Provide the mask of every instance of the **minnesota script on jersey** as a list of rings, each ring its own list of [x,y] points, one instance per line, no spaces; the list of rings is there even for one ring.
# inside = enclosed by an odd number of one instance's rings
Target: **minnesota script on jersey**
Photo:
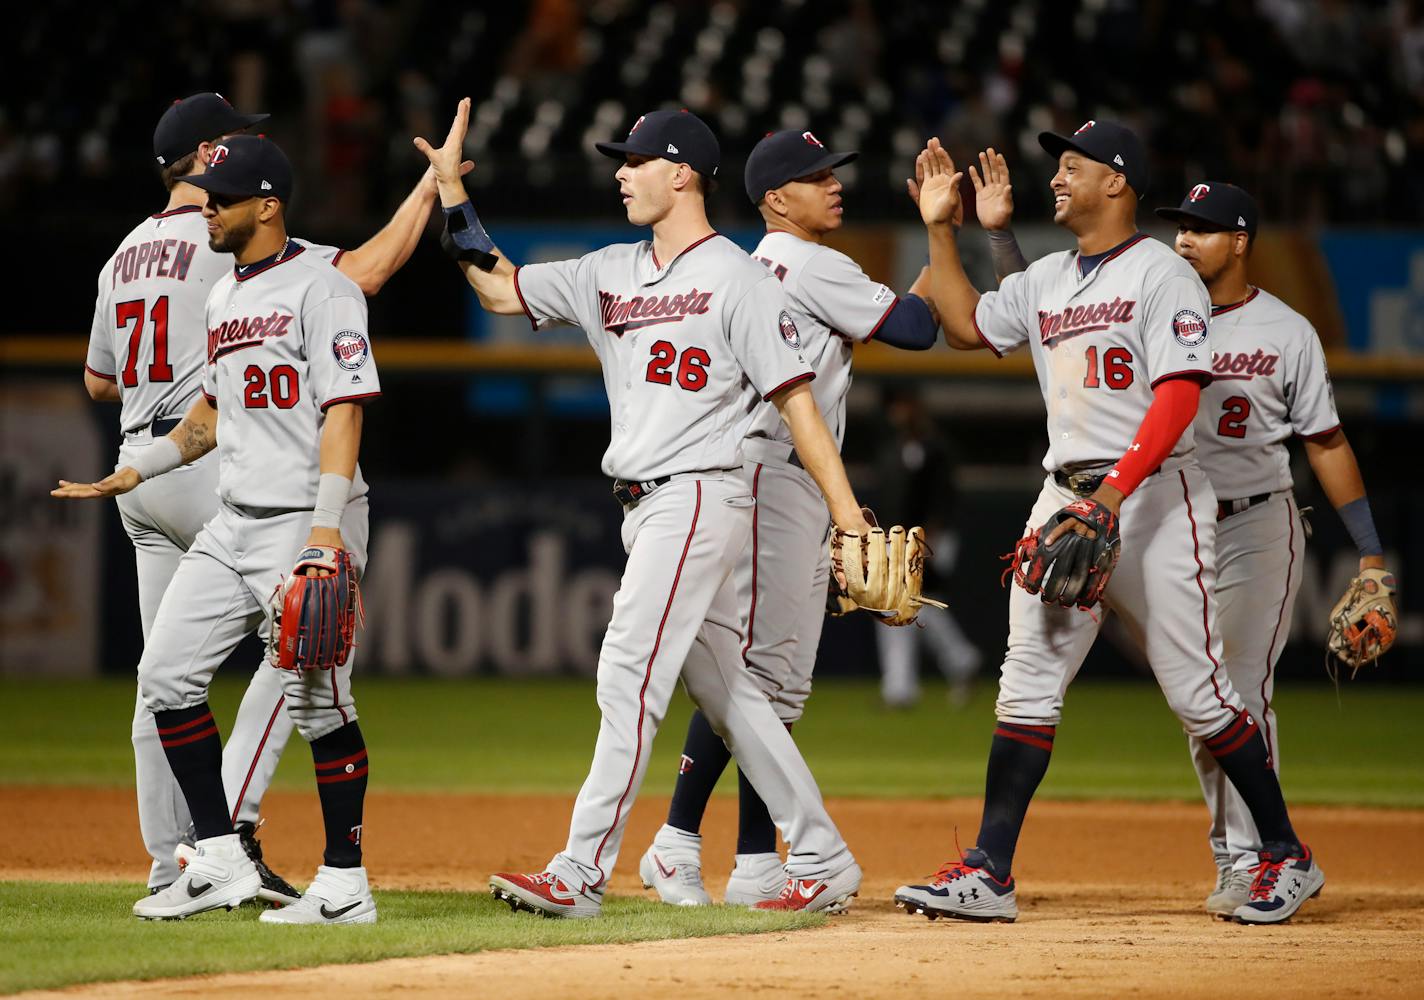
[[[797,328],[805,354],[818,377],[811,388],[819,408],[839,447],[844,442],[846,400],[852,380],[852,350],[855,343],[870,341],[898,300],[892,289],[869,278],[856,262],[841,252],[782,232],[769,232],[752,254],[783,283],[790,311]],[[792,445],[790,432],[773,407],[763,407],[755,416],[748,436]]]
[[[1141,233],[1083,277],[1075,250],[1050,254],[1005,279],[998,290],[982,294],[974,315],[976,329],[988,347],[1000,356],[1028,343],[1046,405],[1049,446],[1042,465],[1050,472],[1068,465],[1107,465],[1126,453],[1153,399],[1153,387],[1168,378],[1193,373],[1211,374],[1211,357],[1208,337],[1209,295],[1190,265],[1161,243]],[[1194,449],[1190,426],[1173,448],[1172,457],[1184,457]]]
[[[321,430],[326,409],[338,403],[357,402],[378,396],[381,389],[368,335],[366,302],[361,290],[318,251],[292,240],[281,258],[240,275],[232,267],[218,282],[207,302],[208,353],[201,390],[218,409],[219,494],[227,502],[248,507],[286,509],[312,508],[315,503],[319,475]],[[367,489],[358,465],[349,498],[363,497]]]
[[[777,278],[723,236],[715,233],[693,244],[664,266],[657,261],[650,242],[611,245],[574,260],[526,265],[515,270],[515,289],[534,328],[563,322],[582,327],[601,362],[611,413],[611,441],[601,463],[605,475],[632,481],[646,481],[680,473],[737,468],[742,464],[741,442],[761,400],[794,383],[816,377],[803,355],[802,341]]]
[[[1321,342],[1308,321],[1272,294],[1255,288],[1242,303],[1214,309],[1211,324],[1214,381],[1203,393],[1196,421],[1198,459],[1220,499],[1238,499],[1291,488],[1292,480],[1286,442],[1294,433],[1307,438],[1327,435],[1340,427]]]

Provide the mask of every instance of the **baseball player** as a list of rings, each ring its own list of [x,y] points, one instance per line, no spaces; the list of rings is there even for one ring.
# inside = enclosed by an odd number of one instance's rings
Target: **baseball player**
[[[441,150],[416,140],[435,167],[456,250],[484,308],[498,314],[526,314],[536,329],[561,322],[581,326],[602,363],[612,419],[612,439],[601,463],[625,512],[622,538],[629,557],[600,654],[596,691],[602,719],[590,772],[575,802],[567,846],[539,873],[497,873],[489,883],[513,908],[566,917],[596,917],[647,762],[652,742],[679,677],[713,726],[731,746],[791,847],[779,898],[757,904],[762,908],[840,911],[859,889],[861,871],[824,807],[815,781],[770,703],[743,665],[741,627],[734,571],[750,537],[756,502],[742,474],[742,443],[760,400],[771,399],[787,421],[802,462],[825,493],[835,522],[850,530],[869,531],[807,383],[815,377],[779,280],[709,226],[703,200],[720,163],[718,141],[702,121],[688,112],[655,111],[638,118],[624,142],[598,143],[598,151],[623,162],[615,174],[630,223],[652,226],[652,241],[609,246],[575,260],[515,267],[493,248],[455,172],[470,107],[465,99]]]
[[[224,785],[221,740],[206,699],[211,676],[243,637],[265,625],[267,601],[298,555],[303,576],[322,575],[364,565],[367,536],[367,489],[357,464],[363,403],[379,394],[379,378],[370,352],[363,291],[321,254],[286,236],[285,207],[292,194],[292,169],[279,147],[264,138],[237,135],[213,146],[207,172],[186,176],[185,182],[208,193],[202,212],[211,250],[233,254],[235,266],[215,282],[206,302],[207,353],[200,393],[175,430],[123,455],[118,471],[96,484],[62,482],[53,495],[76,498],[116,496],[184,467],[216,448],[218,508],[180,559],[151,625],[139,667],[139,691],[194,823],[197,852],[171,886],[138,901],[132,910],[140,918],[178,918],[255,898],[261,877],[239,841]],[[287,713],[311,744],[327,835],[325,863],[300,901],[261,914],[262,921],[279,923],[370,923],[377,918],[361,859],[362,810],[368,759],[351,695],[351,659],[330,670],[276,671]],[[289,633],[302,634],[305,623],[288,622]]]
[[[764,219],[767,233],[752,255],[779,278],[806,357],[816,375],[810,390],[839,450],[843,441],[853,346],[873,339],[917,351],[933,347],[938,338],[938,323],[930,304],[919,294],[928,280],[926,272],[904,298],[869,278],[852,259],[822,242],[842,225],[842,186],[833,171],[858,155],[828,151],[812,132],[793,129],[770,133],[755,146],[745,165],[745,191]],[[831,520],[821,491],[799,458],[790,432],[774,406],[759,407],[741,447],[755,505],[750,544],[742,550],[736,573],[739,613],[746,631],[740,657],[788,730],[801,717],[807,700],[824,616],[830,567],[827,541]],[[700,825],[709,798],[732,753],[701,711],[696,711],[690,722],[667,820],[640,861],[640,877],[665,903],[702,906],[711,902],[701,876]],[[723,901],[747,906],[778,897],[788,878],[776,848],[776,830],[765,805],[744,772],[739,770],[740,823],[734,864]]]
[[[203,308],[210,289],[233,267],[230,255],[210,249],[201,209],[207,194],[186,179],[204,172],[220,140],[262,122],[268,115],[243,115],[216,93],[198,93],[176,102],[162,114],[154,133],[154,152],[169,199],[163,210],[143,221],[125,238],[101,270],[83,382],[93,399],[121,402],[120,423],[124,434],[117,469],[171,431],[198,395],[207,348]],[[146,641],[161,598],[181,557],[202,527],[218,510],[216,457],[206,457],[117,499],[120,517],[135,547],[142,629]],[[259,805],[291,730],[277,673],[259,668],[254,674],[224,748],[224,776],[233,822],[264,881],[259,897],[277,903],[294,902],[300,895],[264,863],[255,834]],[[137,699],[132,731],[140,829],[151,858],[149,889],[160,890],[173,882],[191,845],[179,842],[190,821],[164,756],[151,715]],[[370,296],[408,259],[426,223],[434,197],[433,173],[429,171],[382,232],[350,253],[308,244],[309,252],[328,257]]]
[[[1323,886],[1324,876],[1293,828],[1258,720],[1243,704],[1223,666],[1222,637],[1216,621],[1215,494],[1195,459],[1192,425],[1203,385],[1210,381],[1209,298],[1194,270],[1182,259],[1135,229],[1136,205],[1148,179],[1145,153],[1135,134],[1113,121],[1088,121],[1070,136],[1041,132],[1040,145],[1059,162],[1053,179],[1054,219],[1077,237],[1077,250],[1049,254],[982,295],[969,283],[958,254],[953,226],[962,176],[936,139],[923,152],[926,174],[919,205],[930,231],[932,288],[949,344],[960,349],[988,348],[998,356],[1028,343],[1047,407],[1049,446],[1043,464],[1048,474],[1017,551],[1021,563],[1009,600],[1009,634],[986,777],[984,809],[976,845],[923,884],[901,886],[894,899],[910,913],[1010,922],[1018,916],[1011,862],[1028,805],[1048,766],[1065,693],[1102,624],[1096,603],[1116,614],[1141,646],[1171,707],[1240,793],[1263,841],[1257,891],[1232,916],[1243,923],[1285,921]],[[1077,546],[1069,531],[1098,554],[1066,581],[1057,562],[1048,577],[1045,560]]]
[[[1384,556],[1356,459],[1340,425],[1320,340],[1308,321],[1275,296],[1247,282],[1247,266],[1257,228],[1257,206],[1248,192],[1228,183],[1210,181],[1193,186],[1178,208],[1158,208],[1157,215],[1177,223],[1176,250],[1205,283],[1212,302],[1211,336],[1213,381],[1203,392],[1195,424],[1198,459],[1217,496],[1216,552],[1218,620],[1228,674],[1248,709],[1263,726],[1272,765],[1279,769],[1277,722],[1272,700],[1274,667],[1287,638],[1301,577],[1305,533],[1294,501],[1287,441],[1294,434],[1302,438],[1309,464],[1358,548],[1360,572],[1385,570]],[[1206,902],[1207,913],[1227,919],[1257,891],[1262,841],[1245,804],[1200,738],[1188,741],[1211,817],[1209,841],[1219,876]]]

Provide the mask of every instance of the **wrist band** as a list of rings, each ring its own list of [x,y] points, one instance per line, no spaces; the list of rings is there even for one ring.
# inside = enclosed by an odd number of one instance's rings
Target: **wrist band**
[[[180,467],[184,464],[180,449],[171,438],[164,436],[154,440],[149,447],[139,450],[133,460],[127,464],[139,473],[142,482]]]
[[[482,226],[471,202],[467,200],[459,205],[443,208],[446,223],[440,237],[442,249],[457,261],[472,263],[481,270],[492,271],[498,259],[494,252],[494,244]]]
[[[996,276],[1001,280],[1010,274],[1025,270],[1028,264],[1017,243],[1016,238],[1011,230],[988,230],[991,255]]]
[[[1363,496],[1338,508],[1339,515],[1362,557],[1383,556],[1383,551],[1367,497]]]
[[[316,502],[313,512],[312,527],[338,529],[349,497],[352,485],[351,479],[336,473],[322,473],[319,478]]]

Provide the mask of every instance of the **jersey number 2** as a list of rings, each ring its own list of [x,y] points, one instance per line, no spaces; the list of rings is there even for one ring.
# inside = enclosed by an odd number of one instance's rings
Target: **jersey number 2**
[[[122,386],[132,388],[138,385],[138,366],[146,302],[140,299],[116,303],[116,326],[121,330],[132,324],[133,328],[129,336],[127,357],[121,374]],[[159,296],[148,311],[153,330],[153,361],[148,367],[148,382],[173,382],[174,373],[168,358],[168,296]]]
[[[1223,414],[1219,420],[1218,429],[1219,436],[1235,438],[1244,438],[1246,433],[1245,423],[1250,414],[1251,406],[1248,398],[1241,396],[1234,396],[1225,400],[1223,404]]]
[[[245,388],[242,396],[245,408],[264,408],[268,407],[269,389],[271,402],[281,409],[290,409],[299,401],[298,374],[292,365],[274,365],[269,374],[256,365],[249,365],[244,372]]]
[[[707,351],[698,347],[689,347],[682,353],[676,376],[679,385],[686,390],[696,392],[705,387],[708,381],[706,368],[711,360]],[[676,348],[670,342],[659,340],[652,345],[651,356],[646,373],[646,381],[657,384],[670,385],[672,381],[672,363],[678,358]]]

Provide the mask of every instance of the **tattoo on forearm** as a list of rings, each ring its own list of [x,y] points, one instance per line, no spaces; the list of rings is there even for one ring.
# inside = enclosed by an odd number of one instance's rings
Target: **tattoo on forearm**
[[[193,461],[209,452],[215,445],[209,429],[206,425],[195,422],[185,417],[175,432],[176,441],[185,464]]]

